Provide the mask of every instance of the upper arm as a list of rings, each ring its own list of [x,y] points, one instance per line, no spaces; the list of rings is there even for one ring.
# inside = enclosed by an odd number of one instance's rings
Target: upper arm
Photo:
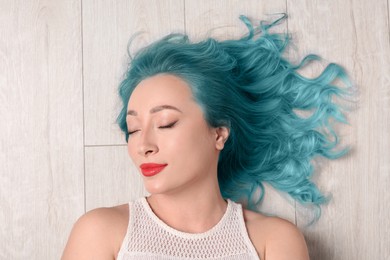
[[[308,260],[309,256],[308,251],[304,237],[297,227],[286,220],[278,219],[272,224],[273,228],[269,234],[266,240],[265,249],[265,260],[282,260],[286,259]]]
[[[115,217],[111,210],[102,208],[88,212],[80,218],[74,225],[63,253],[62,260],[71,260],[69,259],[78,260],[88,259],[105,260],[111,260],[115,258],[114,242],[117,228],[114,226],[118,224],[113,217]]]
[[[302,234],[295,225],[283,219],[275,217],[252,217],[250,221],[247,222],[248,231],[252,242],[261,259],[262,260],[282,260],[286,259],[303,260],[308,260],[309,258],[308,252],[305,240]]]

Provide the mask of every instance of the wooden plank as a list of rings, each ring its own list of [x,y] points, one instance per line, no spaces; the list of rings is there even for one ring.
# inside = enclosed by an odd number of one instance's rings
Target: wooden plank
[[[206,37],[211,37],[222,40],[225,39],[238,38],[247,33],[246,26],[237,18],[242,14],[247,16],[254,21],[267,20],[271,21],[281,17],[276,13],[281,13],[286,12],[286,8],[285,1],[242,1],[232,0],[228,1],[222,0],[214,0],[210,1],[185,1],[186,17],[186,31],[194,41],[200,40]],[[295,204],[288,200],[284,195],[277,192],[266,184],[266,191],[264,201],[258,210],[267,214],[280,216],[295,223]],[[286,24],[282,24],[272,31],[286,31]]]
[[[343,140],[352,146],[352,152],[348,157],[338,161],[322,163],[321,173],[318,178],[322,190],[333,193],[333,199],[328,206],[324,207],[322,219],[317,223],[304,231],[308,241],[312,259],[389,259],[390,255],[388,230],[390,230],[390,222],[388,222],[390,198],[387,190],[390,185],[390,163],[388,159],[390,155],[390,95],[389,88],[390,54],[387,0],[373,2],[361,1],[309,1],[288,1],[288,10],[290,14],[289,29],[298,39],[297,47],[300,54],[319,53],[328,60],[344,65],[358,85],[360,94],[358,103],[351,106],[358,109],[349,115],[350,126],[340,128]],[[298,221],[302,227],[307,220],[306,215],[298,216]],[[305,73],[315,75],[321,66],[314,70],[306,70]]]
[[[93,1],[89,0],[83,2],[84,38],[85,108],[85,121],[86,141],[88,145],[95,144],[124,144],[124,137],[114,122],[120,107],[117,95],[117,88],[121,76],[125,70],[128,59],[126,52],[129,38],[137,32],[146,31],[137,38],[131,48],[132,52],[164,35],[171,32],[184,31],[184,1],[173,0],[164,2],[155,0],[141,1]],[[88,147],[86,155],[88,160],[86,166],[86,189],[87,195],[86,199],[87,209],[102,206],[113,205],[117,202],[123,203],[143,194],[143,185],[139,180],[130,178],[128,173],[136,171],[131,166],[126,152],[123,147],[110,147],[104,146],[100,149]],[[104,169],[112,173],[112,162],[105,159],[105,150],[107,154],[114,154],[117,161],[122,167],[117,180],[112,179],[113,174],[104,174],[98,169]],[[122,188],[117,189],[116,181],[123,184]],[[101,189],[110,196],[106,197],[100,193]],[[94,165],[98,160],[100,165],[97,170]],[[123,152],[123,157],[119,155],[117,149]],[[106,186],[107,182],[113,185]]]
[[[81,4],[80,0],[66,1],[2,1],[0,5],[1,14],[0,27],[1,34],[0,43],[0,114],[2,118],[0,130],[0,242],[0,259],[59,259],[72,225],[77,218],[84,210],[83,171],[83,139],[81,53]]]
[[[113,206],[126,203],[139,197],[147,195],[142,179],[136,168],[127,154],[127,146],[101,146],[99,147],[86,147],[85,155],[86,171],[86,207],[87,211],[95,208]]]
[[[130,37],[139,32],[145,32],[135,39],[131,48],[132,52],[158,38],[171,32],[183,31],[184,25],[184,5],[182,0],[160,1],[156,0],[136,1],[107,1],[85,0],[83,4],[83,48],[84,70],[85,137],[87,145],[116,144],[124,144],[125,141],[115,121],[120,108],[120,104],[117,94],[117,88],[125,71],[128,62],[127,47]]]
[[[220,0],[198,1],[185,0],[186,18],[186,31],[191,37],[191,39],[195,41],[203,39],[206,37],[212,37],[216,39],[225,39],[238,38],[247,33],[246,27],[239,19],[239,15],[244,15],[256,22],[262,20],[271,21],[280,17],[280,13],[286,13],[286,0],[268,1],[264,1],[250,0],[246,1],[234,0]],[[285,31],[286,29],[285,25],[281,25],[275,30]]]

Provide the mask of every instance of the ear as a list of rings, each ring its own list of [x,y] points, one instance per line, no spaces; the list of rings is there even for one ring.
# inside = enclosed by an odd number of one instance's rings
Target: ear
[[[216,143],[215,143],[217,151],[218,150],[222,150],[224,147],[224,145],[228,138],[229,134],[229,129],[226,127],[217,127],[219,128],[215,128],[215,131]]]

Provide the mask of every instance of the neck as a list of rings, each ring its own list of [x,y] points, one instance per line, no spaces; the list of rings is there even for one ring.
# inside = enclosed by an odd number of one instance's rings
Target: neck
[[[218,185],[217,183],[214,188],[204,189],[201,193],[198,189],[196,193],[187,191],[180,194],[155,194],[148,197],[147,200],[154,213],[165,223],[175,229],[183,232],[192,233],[202,233],[214,227],[221,219],[225,213],[227,208],[227,204],[220,193]]]

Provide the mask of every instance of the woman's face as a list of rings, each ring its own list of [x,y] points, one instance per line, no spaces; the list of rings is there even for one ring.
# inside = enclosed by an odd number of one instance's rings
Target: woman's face
[[[219,152],[223,146],[223,140],[219,137],[220,128],[210,128],[205,120],[201,108],[193,99],[191,90],[187,83],[178,77],[166,74],[161,74],[143,80],[134,90],[129,100],[128,107],[127,124],[130,135],[128,141],[128,151],[131,158],[142,174],[145,186],[149,193],[154,194],[169,193],[183,191],[187,191],[216,178],[217,166]]]

